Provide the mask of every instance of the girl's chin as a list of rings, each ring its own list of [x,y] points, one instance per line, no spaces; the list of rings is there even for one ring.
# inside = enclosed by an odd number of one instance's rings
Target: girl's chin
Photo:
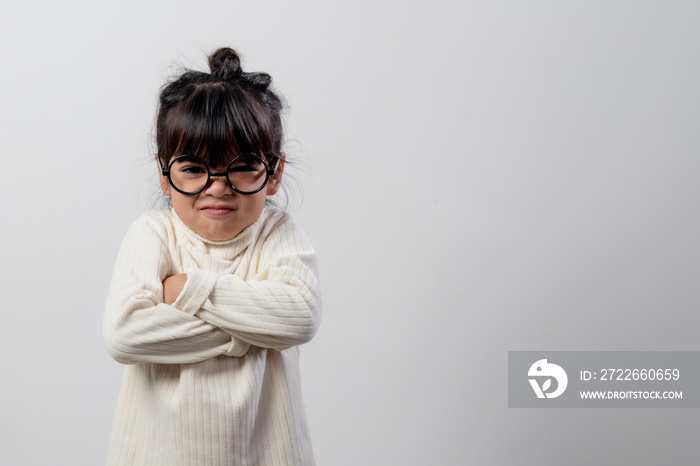
[[[232,239],[238,235],[244,228],[241,228],[240,225],[230,225],[226,226],[221,224],[222,225],[206,225],[196,231],[201,236],[211,241],[226,241]]]

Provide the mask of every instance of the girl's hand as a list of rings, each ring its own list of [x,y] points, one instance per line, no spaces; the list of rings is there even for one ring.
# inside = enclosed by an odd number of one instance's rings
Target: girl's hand
[[[187,279],[187,275],[183,273],[172,276],[166,278],[163,282],[163,287],[164,303],[169,305],[173,303],[177,298],[181,292]]]

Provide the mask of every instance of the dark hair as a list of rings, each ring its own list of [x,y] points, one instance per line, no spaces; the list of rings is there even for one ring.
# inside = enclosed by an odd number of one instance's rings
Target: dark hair
[[[282,100],[271,88],[272,78],[268,74],[260,72],[244,72],[241,68],[239,55],[232,48],[220,48],[208,57],[210,73],[188,70],[161,88],[156,125],[156,137],[157,153],[164,166],[175,156],[185,153],[200,156],[213,168],[226,165],[234,156],[253,153],[262,156],[270,165],[281,156],[282,132],[281,112],[283,108]]]

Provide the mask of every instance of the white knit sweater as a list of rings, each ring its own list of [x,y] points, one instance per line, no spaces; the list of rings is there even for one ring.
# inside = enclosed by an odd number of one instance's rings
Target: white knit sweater
[[[312,339],[320,322],[320,299],[314,251],[302,229],[285,213],[265,210],[257,221],[230,241],[212,242],[191,231],[172,211],[150,211],[138,219],[129,229],[117,261],[105,310],[104,334],[107,350],[114,359],[126,365],[108,452],[107,465],[198,465],[314,465],[313,454],[301,395],[298,346]],[[187,272],[187,282],[173,305],[164,305],[162,281],[168,276]]]

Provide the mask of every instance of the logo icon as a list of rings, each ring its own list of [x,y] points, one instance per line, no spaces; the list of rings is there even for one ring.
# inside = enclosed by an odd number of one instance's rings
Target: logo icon
[[[528,371],[529,381],[538,398],[555,398],[561,395],[566,389],[568,382],[568,378],[566,372],[559,365],[548,363],[546,359],[542,359],[535,362]],[[552,379],[556,380],[556,388],[552,391],[547,392],[551,387],[552,383]],[[543,379],[542,384],[538,383],[538,379]]]

